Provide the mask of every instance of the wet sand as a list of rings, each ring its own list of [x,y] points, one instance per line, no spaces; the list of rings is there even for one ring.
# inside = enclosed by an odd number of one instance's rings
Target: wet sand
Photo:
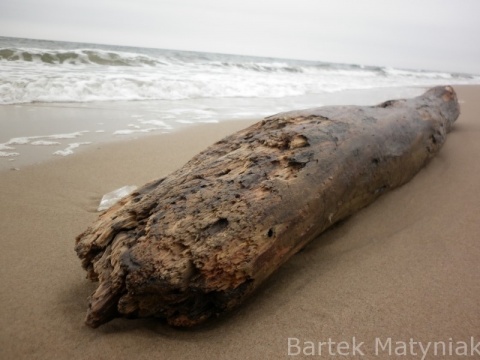
[[[115,101],[70,103],[68,102],[36,103],[0,105],[0,170],[21,169],[25,166],[43,162],[87,150],[108,143],[173,132],[186,129],[196,124],[226,122],[236,119],[258,119],[278,112],[327,105],[349,104],[364,105],[373,105],[389,99],[417,96],[425,90],[419,87],[393,87],[388,88],[361,90],[347,90],[338,92],[289,97],[279,99],[273,98],[209,98],[174,101],[161,100],[141,101]]]

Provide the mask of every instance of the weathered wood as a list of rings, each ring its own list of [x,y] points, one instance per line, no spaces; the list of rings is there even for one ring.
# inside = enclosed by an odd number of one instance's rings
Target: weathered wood
[[[267,118],[214,144],[167,177],[147,184],[112,208],[103,213],[95,223],[77,238],[75,248],[90,279],[99,281],[99,286],[91,297],[86,323],[94,328],[116,317],[162,317],[175,326],[192,326],[238,305],[284,262],[327,228],[369,204],[382,194],[409,181],[439,150],[459,113],[458,103],[453,88],[446,86],[431,89],[422,96],[408,100],[393,100],[371,107],[349,106],[331,106],[278,114]]]

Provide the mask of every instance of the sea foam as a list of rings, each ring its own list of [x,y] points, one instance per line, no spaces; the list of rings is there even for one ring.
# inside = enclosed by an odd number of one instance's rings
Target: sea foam
[[[82,145],[87,145],[92,143],[90,142],[79,142],[77,143],[71,143],[63,150],[59,150],[54,152],[53,155],[66,156],[73,154],[74,152],[73,150],[77,148]]]
[[[0,37],[0,104],[39,102],[72,102],[154,100],[178,100],[208,98],[277,98],[358,89],[410,86],[430,86],[448,83],[463,84],[480,84],[480,76],[430,71],[420,71],[371,66],[254,57],[140,48],[133,48],[99,45],[88,49],[79,44],[31,41],[19,46]]]
[[[69,133],[45,135],[18,137],[12,138],[4,143],[0,143],[0,157],[15,157],[21,154],[17,151],[3,151],[6,150],[17,150],[18,146],[26,145],[41,146],[57,146],[61,145],[61,142],[51,140],[65,140],[78,138],[88,131],[86,130]],[[67,148],[63,150],[59,150],[52,153],[55,155],[60,155],[64,156],[72,154],[74,149],[82,145],[90,144],[91,142],[70,143]]]

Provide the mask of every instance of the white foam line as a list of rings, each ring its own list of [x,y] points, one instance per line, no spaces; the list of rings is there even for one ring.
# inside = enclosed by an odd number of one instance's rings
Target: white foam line
[[[117,130],[113,132],[113,135],[129,135],[135,133],[145,133],[157,130],[159,130],[159,128],[147,128],[145,129],[127,129]]]
[[[29,143],[31,139],[36,139],[39,137],[16,137],[18,138],[13,138],[9,140],[6,144],[9,145],[22,145],[27,144]]]
[[[76,132],[71,133],[38,136],[20,137],[12,138],[7,142],[0,145],[0,149],[15,149],[9,145],[25,145],[30,143],[34,140],[39,140],[36,142],[40,142],[40,139],[73,139],[79,137],[83,135],[83,133],[90,132],[87,130]],[[39,145],[41,144],[36,144]],[[51,145],[53,144],[48,144]]]
[[[201,123],[219,123],[219,121],[217,120],[213,120],[214,119],[210,120],[203,120],[199,122]]]
[[[48,146],[59,145],[62,143],[54,141],[38,140],[39,141],[35,141],[31,142],[31,145],[40,146]]]
[[[73,139],[82,136],[84,132],[85,133],[89,132],[88,130],[84,130],[82,131],[71,133],[50,135],[41,137],[41,138],[52,139]]]
[[[0,151],[3,150],[14,150],[15,148],[8,145],[7,144],[9,143],[3,143],[1,144],[0,145]]]
[[[140,124],[145,124],[152,125],[164,128],[170,129],[172,127],[164,122],[165,121],[159,120],[143,120],[138,122],[142,123]]]
[[[0,157],[7,157],[18,156],[21,155],[17,152],[8,152],[0,151]]]
[[[66,156],[73,154],[73,149],[75,149],[82,145],[87,145],[92,143],[90,142],[80,142],[78,143],[70,143],[66,149],[62,150],[55,151],[53,154],[55,155]]]
[[[131,134],[135,132],[135,130],[127,129],[123,129],[121,130],[117,130],[113,132],[113,135],[127,135]]]

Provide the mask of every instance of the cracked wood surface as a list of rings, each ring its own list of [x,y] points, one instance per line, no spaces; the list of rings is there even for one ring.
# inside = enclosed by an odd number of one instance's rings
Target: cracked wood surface
[[[277,114],[223,139],[197,155],[181,168],[164,178],[148,183],[99,216],[98,220],[76,239],[75,249],[90,279],[100,283],[90,298],[86,321],[89,326],[96,327],[116,317],[161,317],[173,326],[193,326],[237,306],[271,274],[294,254],[330,226],[369,204],[382,194],[409,181],[439,150],[459,113],[459,106],[453,89],[449,86],[432,88],[422,96],[407,100],[391,100],[376,106],[331,106]]]

